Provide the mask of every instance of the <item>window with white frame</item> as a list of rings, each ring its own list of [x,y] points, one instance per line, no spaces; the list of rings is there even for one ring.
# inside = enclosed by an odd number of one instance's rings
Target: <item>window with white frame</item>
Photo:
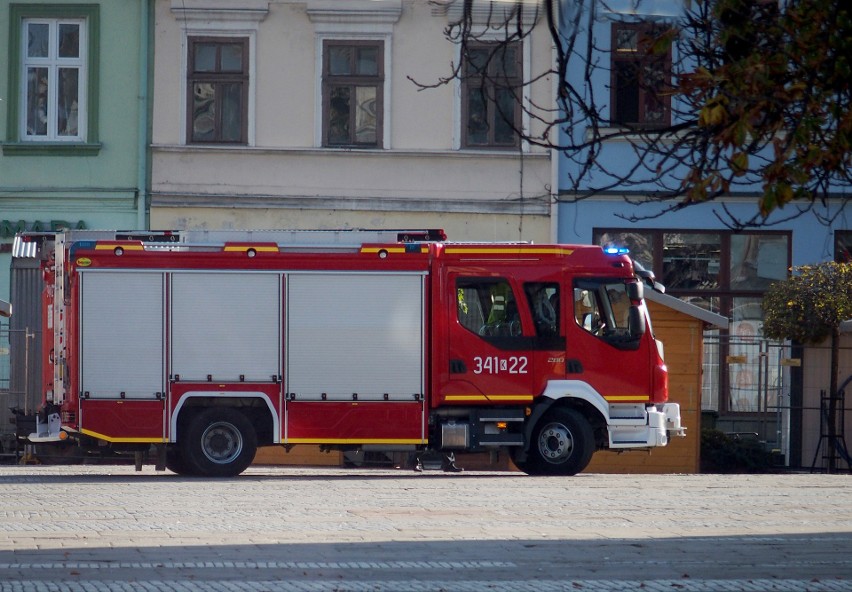
[[[21,72],[19,120],[19,132],[21,141],[45,141],[49,142],[74,141],[86,141],[88,60],[87,20],[83,18],[24,18],[21,22]]]

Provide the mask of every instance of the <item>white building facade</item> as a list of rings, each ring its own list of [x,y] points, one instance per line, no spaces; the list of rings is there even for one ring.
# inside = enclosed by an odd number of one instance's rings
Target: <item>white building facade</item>
[[[156,229],[207,228],[444,228],[452,240],[550,240],[556,235],[551,216],[553,176],[549,151],[519,141],[494,112],[499,97],[451,76],[453,65],[459,63],[461,46],[446,39],[445,28],[459,15],[452,2],[438,3],[421,0],[157,0],[155,7],[154,93],[151,156],[151,227]],[[552,58],[549,36],[540,22],[536,32],[513,46],[505,75],[517,77],[519,93],[528,105],[552,106],[552,83],[546,77],[524,86],[523,77],[549,69]],[[482,41],[505,39],[505,31],[487,28],[489,15],[473,19]],[[535,133],[535,121],[518,111],[513,125]]]

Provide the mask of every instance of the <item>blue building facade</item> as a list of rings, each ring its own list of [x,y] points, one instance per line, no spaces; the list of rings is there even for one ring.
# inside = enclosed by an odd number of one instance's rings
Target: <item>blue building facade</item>
[[[749,220],[759,211],[756,185],[738,187],[737,193],[711,202],[667,212],[673,202],[659,202],[654,197],[663,185],[676,185],[689,169],[656,170],[653,160],[638,166],[637,137],[606,141],[587,174],[579,174],[584,158],[570,158],[562,153],[558,164],[559,198],[556,236],[561,243],[620,244],[631,248],[632,256],[657,275],[669,293],[731,319],[729,329],[710,336],[705,349],[705,379],[701,408],[720,413],[730,429],[750,429],[756,422],[778,411],[782,390],[768,394],[767,386],[790,380],[780,370],[773,374],[761,373],[757,349],[738,350],[741,344],[760,340],[762,323],[761,296],[771,282],[787,278],[791,267],[833,260],[848,260],[852,234],[842,192],[825,204],[815,204],[802,214],[794,203],[776,212],[761,226],[735,232],[733,220]],[[587,30],[577,31],[576,47],[594,46],[592,73],[569,67],[568,77],[573,86],[582,88],[587,79],[592,81],[595,104],[604,119],[652,128],[676,122],[678,106],[643,94],[642,85],[635,78],[653,71],[655,64],[644,60],[636,38],[647,28],[675,23],[683,16],[684,3],[677,0],[637,2],[620,1],[593,3],[594,15],[590,41]],[[575,120],[564,138],[579,142],[590,132],[581,119]],[[673,44],[667,64],[678,62],[678,43]],[[561,2],[564,15],[574,10],[575,2]],[[726,359],[747,360],[743,366],[727,366]],[[618,183],[623,176],[630,176],[630,183]]]

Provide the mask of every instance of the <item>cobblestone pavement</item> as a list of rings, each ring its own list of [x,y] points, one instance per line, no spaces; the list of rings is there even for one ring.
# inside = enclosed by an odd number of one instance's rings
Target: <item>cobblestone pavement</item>
[[[238,478],[227,480],[195,479],[121,466],[0,467],[0,592],[98,591],[107,590],[278,592],[383,592],[398,591],[519,592],[640,590],[644,592],[787,591],[852,591],[852,475],[676,475],[654,476],[585,474],[569,478],[536,478],[510,473],[467,472],[456,475],[387,470],[319,469],[253,467]]]

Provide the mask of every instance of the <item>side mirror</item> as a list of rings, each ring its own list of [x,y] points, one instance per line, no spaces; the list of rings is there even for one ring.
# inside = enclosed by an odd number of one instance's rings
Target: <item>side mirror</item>
[[[629,308],[628,317],[628,326],[631,337],[637,339],[645,334],[647,330],[646,318],[641,307],[633,305]]]
[[[641,301],[644,297],[644,284],[640,282],[633,282],[627,284],[627,290],[628,296],[631,301]]]

